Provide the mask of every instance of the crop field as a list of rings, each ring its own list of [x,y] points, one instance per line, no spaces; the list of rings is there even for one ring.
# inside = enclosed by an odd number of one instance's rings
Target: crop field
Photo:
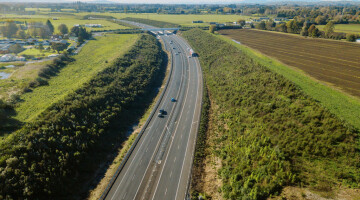
[[[311,76],[356,96],[360,97],[360,59],[358,56],[360,52],[360,45],[353,43],[325,40],[321,39],[303,38],[285,34],[281,34],[269,32],[253,30],[223,30],[219,32],[243,44],[259,51],[269,56],[277,59],[283,63],[298,68]]]
[[[17,114],[15,118],[20,121],[27,121],[36,116],[53,103],[63,98],[71,91],[75,90],[87,81],[97,73],[106,67],[109,66],[112,61],[127,51],[134,43],[137,39],[139,35],[107,35],[104,37],[98,37],[97,40],[90,41],[87,45],[85,45],[79,54],[73,57],[77,60],[71,63],[60,71],[58,75],[50,79],[48,85],[36,88],[31,92],[21,95],[22,100],[16,108]]]
[[[336,24],[335,27],[335,32],[340,32],[349,33],[360,34],[360,24]],[[319,30],[323,30],[323,29],[325,25],[318,25]]]

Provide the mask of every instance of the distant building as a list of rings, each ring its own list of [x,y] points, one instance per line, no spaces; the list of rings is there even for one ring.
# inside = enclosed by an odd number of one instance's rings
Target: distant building
[[[103,26],[100,24],[85,24],[85,27],[94,28],[100,28]]]
[[[260,17],[259,19],[262,21],[267,21],[271,18],[267,17]]]
[[[216,25],[218,23],[216,22],[209,22],[210,25]]]
[[[359,43],[360,43],[360,39],[357,39],[356,42]]]
[[[203,21],[201,20],[197,20],[199,21],[192,21],[192,23],[203,23]]]
[[[13,54],[6,54],[0,57],[0,62],[5,62],[20,61],[24,61],[26,60],[25,57],[20,56],[16,56]]]
[[[51,38],[51,40],[55,41],[59,41],[62,40],[62,36],[60,35],[52,35]]]

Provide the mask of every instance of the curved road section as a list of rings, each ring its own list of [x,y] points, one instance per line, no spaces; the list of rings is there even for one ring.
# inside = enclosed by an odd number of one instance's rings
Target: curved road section
[[[158,36],[164,43],[167,50],[171,52],[172,56],[172,74],[167,88],[156,112],[152,117],[140,138],[112,185],[105,195],[105,199],[110,200],[183,200],[187,198],[188,183],[190,177],[197,133],[199,124],[201,109],[203,83],[201,70],[198,58],[189,56],[189,51],[190,47],[183,39],[176,35],[166,33]],[[133,22],[127,22],[145,28],[155,28],[146,25]],[[159,117],[157,113],[159,109],[165,109],[164,115]],[[174,97],[175,101],[170,100]]]

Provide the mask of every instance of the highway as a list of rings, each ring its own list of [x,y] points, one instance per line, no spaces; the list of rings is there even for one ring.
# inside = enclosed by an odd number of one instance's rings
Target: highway
[[[186,198],[188,183],[190,176],[197,132],[199,124],[201,109],[203,83],[201,70],[199,62],[196,57],[189,57],[189,46],[183,39],[176,35],[170,34],[160,35],[157,37],[162,40],[167,50],[171,52],[172,68],[171,75],[166,89],[157,109],[155,114],[153,115],[140,138],[118,175],[104,195],[104,199],[111,200],[166,200],[179,199],[183,200]],[[158,117],[157,113],[159,109],[164,109],[167,113],[162,117]],[[127,22],[145,28],[156,28],[149,26],[133,22]],[[171,102],[171,98],[176,98],[175,102]]]

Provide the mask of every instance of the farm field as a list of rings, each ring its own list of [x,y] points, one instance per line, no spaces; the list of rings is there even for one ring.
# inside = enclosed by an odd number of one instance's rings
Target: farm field
[[[144,13],[140,14],[135,14],[113,13],[101,13],[101,15],[105,15],[112,16],[119,19],[126,18],[126,17],[141,18],[153,20],[162,21],[178,24],[182,26],[209,26],[208,22],[216,22],[221,23],[228,22],[232,22],[236,21],[240,19],[249,19],[250,17],[251,16],[229,15],[217,15],[213,14],[203,15],[182,15],[160,14],[156,14],[152,13],[148,14]],[[198,21],[196,20],[201,20],[205,23],[193,24],[192,21]],[[88,15],[90,13],[79,13],[78,16],[84,15]],[[258,18],[256,17],[251,17],[254,18]]]
[[[50,15],[33,15],[21,16],[19,15],[15,17],[16,16],[10,16],[6,15],[6,18],[1,18],[0,21],[6,21],[11,20],[23,22],[41,22],[45,23],[47,19],[49,19],[53,25],[55,29],[55,33],[58,33],[58,26],[61,24],[65,24],[70,30],[74,25],[78,24],[82,25],[89,24],[100,24],[103,26],[100,28],[86,28],[88,31],[93,30],[105,30],[122,29],[126,29],[129,27],[122,26],[118,24],[114,23],[110,21],[100,19],[98,20],[94,20],[82,19],[82,16],[69,15],[60,15],[60,17],[56,16],[58,18],[57,20],[53,20],[54,16]]]
[[[40,51],[38,48],[37,50],[34,46],[34,48],[29,48],[18,54],[21,56],[24,55],[28,55],[36,57],[46,57],[52,54],[56,54],[56,52],[52,50],[46,50]],[[47,45],[46,47],[48,47]]]
[[[36,88],[31,92],[21,95],[22,100],[16,108],[17,114],[15,118],[20,121],[29,121],[40,113],[53,103],[67,95],[71,91],[75,90],[101,70],[110,65],[114,59],[126,52],[134,43],[137,39],[139,35],[107,35],[104,37],[99,37],[85,45],[79,54],[74,56],[76,61],[73,62],[61,70],[59,74],[49,80],[49,85]]]
[[[342,32],[347,33],[360,34],[360,24],[336,24],[335,27],[335,32]],[[320,28],[318,29],[323,31],[323,29],[325,25],[317,25],[316,27]]]
[[[360,59],[358,56],[360,52],[360,45],[353,43],[316,39],[308,39],[294,36],[254,30],[223,30],[219,32],[245,45],[257,50],[269,56],[277,59],[285,64],[298,68],[311,76],[343,90],[355,96],[360,97]]]

